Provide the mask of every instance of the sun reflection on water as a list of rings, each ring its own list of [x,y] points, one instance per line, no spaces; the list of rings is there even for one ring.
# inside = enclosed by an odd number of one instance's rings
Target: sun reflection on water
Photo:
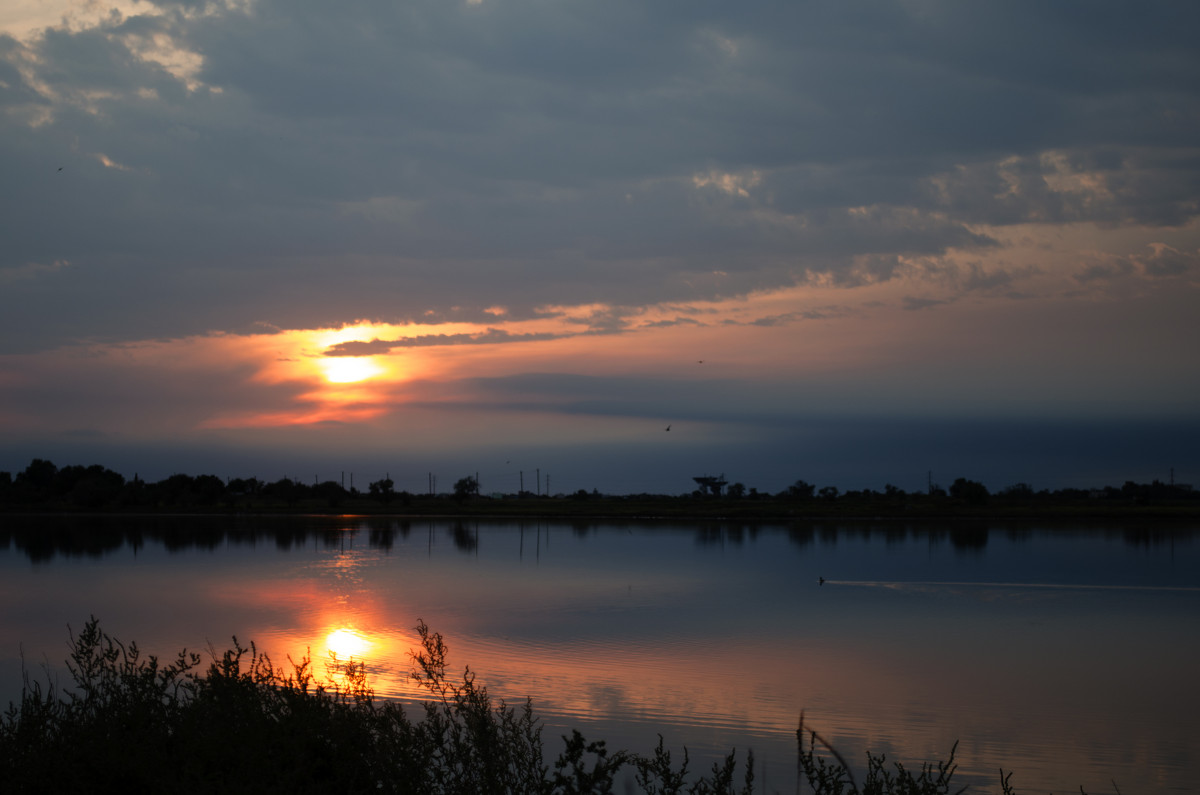
[[[353,660],[360,661],[365,657],[374,645],[370,639],[362,632],[352,627],[341,627],[332,631],[327,635],[325,640],[326,652],[340,660],[347,661]]]
[[[313,633],[320,641],[312,645],[312,659],[320,678],[339,686],[350,686],[359,674],[363,677],[360,681],[378,697],[389,698],[413,698],[422,696],[420,688],[409,679],[407,666],[411,645],[404,633],[394,633],[386,630],[370,631],[361,624],[348,622],[342,619]],[[300,642],[297,638],[290,643],[294,647]],[[353,670],[356,676],[348,675]]]

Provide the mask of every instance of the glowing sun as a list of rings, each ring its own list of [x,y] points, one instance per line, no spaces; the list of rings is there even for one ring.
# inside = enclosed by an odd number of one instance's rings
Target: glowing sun
[[[339,659],[348,660],[352,658],[357,659],[362,657],[372,646],[371,641],[361,633],[353,629],[347,628],[340,628],[330,633],[326,639],[326,645],[329,651],[337,655]]]
[[[383,369],[369,358],[365,357],[328,357],[319,362],[326,380],[332,383],[351,383],[366,380],[382,373]]]

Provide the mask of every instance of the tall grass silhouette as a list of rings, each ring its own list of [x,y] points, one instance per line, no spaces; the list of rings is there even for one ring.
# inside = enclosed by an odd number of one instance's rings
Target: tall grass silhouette
[[[587,740],[578,730],[561,738],[561,749],[550,762],[531,699],[516,707],[493,698],[468,667],[457,680],[448,676],[448,649],[441,635],[418,621],[419,650],[412,652],[412,676],[430,697],[416,708],[374,697],[362,662],[332,660],[321,678],[308,655],[279,668],[253,644],[242,646],[235,637],[231,648],[219,653],[210,648],[207,667],[201,655],[185,650],[167,662],[106,634],[93,616],[71,640],[67,668],[73,683],[60,689],[52,678],[43,685],[25,673],[20,701],[10,704],[0,720],[0,782],[7,793],[219,791],[230,793],[403,793],[445,795],[489,793],[569,794],[614,792],[618,784],[656,795],[752,795],[755,783],[752,751],[740,763],[735,749],[706,771],[692,772],[686,747],[678,762],[665,747],[663,737],[649,754],[609,749],[604,740]],[[922,765],[918,773],[869,753],[861,789],[843,756],[803,719],[797,729],[797,790],[805,784],[814,795],[949,795],[955,767],[953,747],[948,761]],[[1000,771],[1003,793],[1015,795],[1007,775]]]

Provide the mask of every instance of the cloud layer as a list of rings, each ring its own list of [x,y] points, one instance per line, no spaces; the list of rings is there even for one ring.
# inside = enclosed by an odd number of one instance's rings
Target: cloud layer
[[[558,346],[592,337],[596,361],[619,355],[608,335],[675,360],[702,359],[721,328],[775,329],[752,343],[772,351],[768,372],[744,366],[722,376],[751,389],[765,377],[791,395],[821,372],[830,393],[847,394],[860,382],[879,383],[874,412],[895,408],[884,393],[915,393],[896,372],[929,368],[931,396],[958,371],[1002,372],[1029,394],[1056,379],[1042,359],[1077,357],[1085,384],[1106,365],[1138,371],[1148,400],[1140,411],[1122,397],[1122,412],[1144,415],[1196,398],[1195,317],[1200,261],[1200,7],[1188,2],[1066,3],[881,0],[849,4],[500,0],[319,3],[308,0],[195,0],[76,4],[66,0],[44,18],[20,6],[0,15],[0,352],[0,383],[12,384],[0,418],[40,416],[26,396],[41,390],[68,402],[70,375],[50,375],[24,358],[93,346],[278,334],[377,323],[391,335],[342,338],[304,356],[398,356],[419,348],[534,352],[496,377],[522,377],[555,360],[553,372],[640,377],[606,365],[597,373],[556,360]],[[872,343],[902,346],[969,338],[974,344],[932,364],[915,351],[866,376]],[[212,416],[241,412],[248,397],[208,397]],[[1007,336],[1043,341],[1044,353],[1009,346]],[[1115,342],[1103,317],[1108,311],[1123,324]],[[1051,414],[1086,391],[1070,386]],[[102,371],[85,388],[111,393]],[[155,395],[157,369],[137,374]],[[821,345],[846,371],[821,364]],[[654,385],[626,385],[635,396],[655,393]],[[445,371],[442,382],[473,377]]]

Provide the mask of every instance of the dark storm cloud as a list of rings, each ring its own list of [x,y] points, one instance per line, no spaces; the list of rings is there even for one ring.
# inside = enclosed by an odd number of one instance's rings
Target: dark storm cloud
[[[402,321],[504,305],[518,318],[549,304],[648,304],[743,295],[825,275],[846,288],[895,278],[897,258],[998,246],[978,225],[1094,221],[1106,224],[1178,225],[1197,216],[1200,187],[1200,61],[1192,32],[1200,27],[1200,9],[1191,3],[876,2],[863,4],[545,3],[531,0],[328,4],[258,0],[244,9],[219,3],[155,2],[162,14],[109,18],[97,27],[50,29],[27,41],[0,38],[0,167],[3,171],[0,334],[5,350],[28,350],[76,338],[126,339],[245,329],[258,320],[289,328],[335,325],[361,318]],[[1178,272],[1179,265],[1155,261],[1145,273]],[[166,40],[191,56],[162,51]]]

